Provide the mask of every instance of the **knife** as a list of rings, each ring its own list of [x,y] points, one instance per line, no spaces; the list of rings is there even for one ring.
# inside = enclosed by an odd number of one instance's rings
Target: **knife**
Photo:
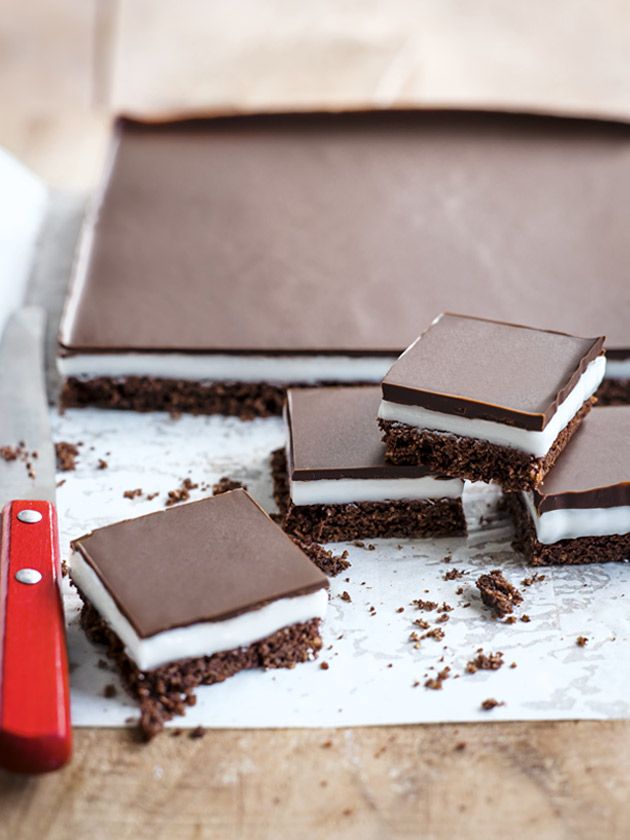
[[[57,517],[55,507],[55,459],[49,424],[44,379],[44,339],[45,313],[38,307],[25,307],[15,311],[8,321],[0,345],[0,507],[2,511],[0,530],[0,767],[17,772],[40,773],[58,769],[70,759],[72,746],[69,701],[68,668],[61,586]]]

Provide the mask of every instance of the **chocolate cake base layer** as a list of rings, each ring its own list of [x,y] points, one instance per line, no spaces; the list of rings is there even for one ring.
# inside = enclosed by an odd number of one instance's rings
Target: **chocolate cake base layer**
[[[630,560],[630,533],[625,535],[589,536],[563,540],[550,544],[540,543],[537,539],[534,524],[520,494],[510,492],[507,496],[507,505],[515,524],[515,537],[512,545],[515,550],[525,555],[529,563],[536,566],[545,565],[571,565]]]
[[[582,420],[596,402],[594,397],[583,404],[579,411],[557,437],[547,455],[542,458],[537,458],[523,451],[474,438],[469,438],[432,430],[425,430],[394,421],[378,420],[386,447],[386,457],[390,462],[400,465],[423,465],[436,474],[467,479],[471,481],[499,482],[505,490],[532,489],[538,485],[558,458]]]
[[[466,534],[466,523],[461,499],[411,500],[296,506],[290,501],[286,456],[283,449],[272,452],[272,473],[274,489],[274,497],[282,515],[281,525],[285,531],[322,543],[371,538],[402,538],[457,536]]]
[[[598,405],[617,405],[630,404],[630,379],[604,379],[596,393]]]
[[[61,408],[82,407],[94,407],[107,409],[132,410],[141,412],[160,411],[209,415],[216,414],[238,417],[243,420],[280,415],[284,404],[287,387],[314,387],[298,384],[274,385],[262,382],[245,383],[231,382],[209,382],[133,376],[117,379],[102,377],[89,379],[70,377],[65,380],[60,395]],[[338,385],[342,383],[322,383],[316,385]],[[359,386],[369,383],[350,383]]]
[[[211,656],[180,660],[151,671],[141,671],[125,653],[123,644],[87,599],[79,592],[84,603],[80,618],[82,628],[92,642],[106,646],[107,655],[113,660],[126,689],[140,704],[139,730],[145,740],[151,739],[163,729],[164,723],[177,715],[184,715],[186,706],[195,705],[194,689],[201,685],[209,685],[221,682],[242,670],[256,668],[292,668],[297,664],[313,659],[322,646],[320,634],[320,619],[285,627],[270,636],[247,647],[221,652]]]

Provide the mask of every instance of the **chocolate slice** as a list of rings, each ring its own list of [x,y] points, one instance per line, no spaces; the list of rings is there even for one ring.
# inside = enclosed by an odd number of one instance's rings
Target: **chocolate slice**
[[[383,400],[379,409],[379,421],[387,447],[386,456],[393,464],[422,464],[435,472],[476,481],[498,481],[507,489],[532,488],[541,482],[591,407],[594,394],[604,377],[603,337],[589,339],[486,319],[448,313],[439,316],[393,365],[382,383]]]
[[[284,516],[283,526],[289,531],[322,542],[380,537],[408,537],[458,535],[465,533],[465,522],[461,499],[464,482],[433,475],[422,466],[396,466],[385,462],[385,448],[380,439],[376,418],[380,400],[380,388],[367,387],[355,388],[290,389],[288,395],[285,416],[288,432],[287,458],[282,450],[274,453],[272,464],[275,498]]]
[[[531,562],[537,565],[556,563],[590,563],[630,559],[630,406],[594,408],[567,445],[562,457],[533,492],[508,495],[508,502],[515,521],[515,548],[523,552]]]
[[[243,489],[236,489],[207,499],[102,528],[74,541],[70,576],[84,603],[80,622],[91,641],[105,645],[131,695],[139,701],[141,712],[139,724],[143,737],[152,738],[175,714],[185,714],[185,705],[194,703],[194,689],[200,684],[211,685],[247,668],[289,668],[313,658],[322,645],[319,628],[326,611],[328,580]]]
[[[543,430],[560,405],[573,389],[589,363],[602,353],[604,338],[581,338],[561,333],[445,312],[404,352],[391,368],[382,383],[383,399],[397,404],[421,406],[429,410],[473,419],[488,420],[530,430]]]

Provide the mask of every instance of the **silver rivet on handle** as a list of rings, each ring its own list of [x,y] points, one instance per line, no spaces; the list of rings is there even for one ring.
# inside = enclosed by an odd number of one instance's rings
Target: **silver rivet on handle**
[[[24,584],[33,585],[39,583],[42,579],[42,574],[37,570],[30,568],[22,568],[17,571],[14,578],[19,582]]]
[[[28,524],[36,524],[42,520],[42,514],[35,510],[29,509],[24,509],[17,514],[17,519],[22,522]]]

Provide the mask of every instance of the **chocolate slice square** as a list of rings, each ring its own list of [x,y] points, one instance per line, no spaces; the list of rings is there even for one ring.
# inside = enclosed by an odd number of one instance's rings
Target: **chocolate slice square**
[[[398,358],[383,381],[379,420],[387,447],[386,457],[395,464],[422,464],[434,471],[475,481],[498,481],[507,489],[533,488],[542,480],[593,403],[593,396],[605,374],[604,337],[581,338],[558,332],[450,313],[441,314],[421,336]]]
[[[285,414],[288,441],[286,449],[273,454],[273,470],[275,498],[284,516],[284,527],[289,531],[322,542],[382,537],[420,537],[465,534],[465,522],[462,505],[463,481],[432,475],[426,468],[417,466],[395,466],[386,462],[376,420],[380,399],[379,387],[367,387],[289,389]]]
[[[314,656],[321,645],[319,626],[326,609],[328,580],[244,490],[238,489],[218,496],[101,528],[73,541],[70,577],[83,599],[82,624],[91,639],[106,643],[128,689],[141,702],[141,728],[146,735],[154,734],[173,713],[182,713],[196,686],[220,681],[242,669],[254,667],[291,667]]]
[[[584,335],[608,334],[611,364],[605,392],[609,400],[630,398],[630,332],[628,327],[630,242],[620,211],[630,198],[630,127],[602,122],[502,114],[389,112],[252,115],[150,124],[122,120],[116,125],[107,167],[86,222],[60,337],[59,367],[64,381],[63,404],[129,409],[231,413],[243,417],[279,413],[287,385],[379,383],[393,361],[437,312],[450,309]]]
[[[509,494],[508,499],[516,525],[515,547],[524,553],[533,565],[588,563],[630,559],[630,407],[616,406],[612,407],[596,407],[585,419],[568,444],[562,456],[546,476],[542,484],[532,491]]]

